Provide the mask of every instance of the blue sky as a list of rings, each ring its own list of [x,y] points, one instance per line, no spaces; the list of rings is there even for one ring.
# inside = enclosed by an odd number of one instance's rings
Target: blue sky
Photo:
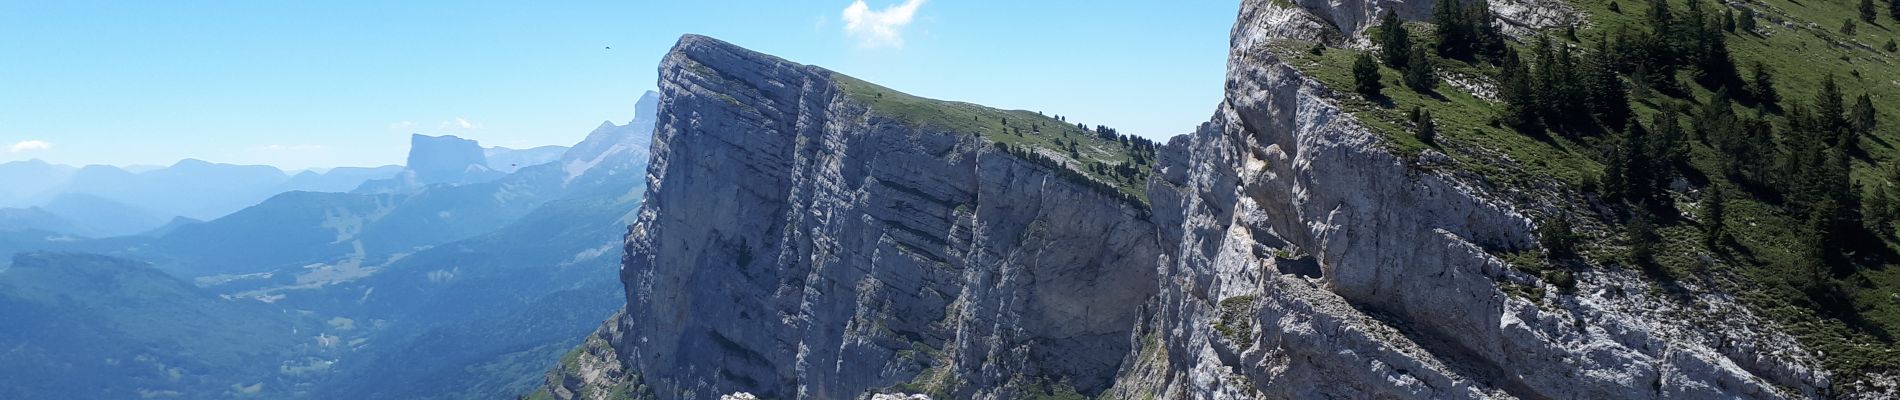
[[[166,165],[183,158],[292,168],[400,164],[410,133],[463,135],[489,146],[525,147],[575,143],[603,120],[626,122],[639,95],[655,86],[657,61],[682,33],[701,33],[802,63],[818,65],[921,96],[1064,114],[1073,121],[1108,125],[1156,139],[1187,132],[1210,115],[1220,96],[1227,39],[1238,1],[1079,1],[831,0],[824,1],[542,2],[165,1],[161,2],[0,1],[0,162],[36,158],[65,164]]]

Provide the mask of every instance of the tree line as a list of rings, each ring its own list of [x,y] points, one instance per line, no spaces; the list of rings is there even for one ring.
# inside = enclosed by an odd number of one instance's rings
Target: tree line
[[[1444,0],[1434,6],[1431,40],[1415,40],[1394,12],[1388,11],[1368,34],[1379,49],[1377,58],[1366,52],[1354,61],[1355,91],[1370,98],[1381,97],[1380,66],[1401,70],[1406,87],[1427,94],[1436,86],[1431,55],[1494,68],[1498,105],[1493,124],[1548,141],[1555,135],[1573,139],[1593,138],[1602,145],[1600,182],[1585,184],[1621,208],[1635,262],[1653,266],[1658,225],[1675,212],[1671,186],[1699,172],[1727,179],[1706,179],[1698,211],[1704,238],[1712,249],[1731,239],[1726,203],[1743,195],[1778,207],[1800,223],[1798,251],[1815,262],[1806,269],[1803,289],[1813,293],[1844,290],[1831,278],[1852,271],[1849,255],[1876,247],[1893,234],[1900,207],[1886,181],[1900,178],[1889,172],[1870,182],[1854,182],[1850,164],[1862,141],[1879,127],[1875,103],[1869,94],[1846,94],[1834,76],[1826,76],[1806,101],[1786,98],[1777,88],[1775,71],[1757,61],[1741,69],[1728,48],[1729,35],[1755,33],[1756,16],[1747,8],[1711,12],[1705,1],[1693,0],[1679,10],[1664,0],[1650,0],[1639,27],[1616,26],[1589,44],[1578,43],[1572,30],[1564,40],[1537,34],[1520,51],[1505,42],[1485,1]],[[1407,115],[1421,141],[1434,142],[1438,130],[1429,113],[1415,108]],[[1697,142],[1714,151],[1719,171],[1694,171],[1689,150]],[[1708,102],[1686,106],[1662,100],[1692,97],[1681,75],[1714,94]],[[1632,108],[1632,100],[1654,99],[1656,112],[1641,119]],[[1861,0],[1861,21],[1872,22],[1876,16],[1871,0]],[[1893,16],[1900,21],[1900,0],[1893,0]],[[1553,254],[1573,244],[1555,243]],[[1738,107],[1755,109],[1752,113],[1737,112]],[[1567,220],[1546,225],[1568,226]]]

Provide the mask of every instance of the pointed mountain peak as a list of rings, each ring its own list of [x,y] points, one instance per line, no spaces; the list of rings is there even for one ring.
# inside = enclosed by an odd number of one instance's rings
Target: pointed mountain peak
[[[657,117],[657,113],[660,101],[660,92],[649,90],[644,93],[635,104],[635,115],[633,119],[629,124],[634,124],[638,121],[654,121]]]

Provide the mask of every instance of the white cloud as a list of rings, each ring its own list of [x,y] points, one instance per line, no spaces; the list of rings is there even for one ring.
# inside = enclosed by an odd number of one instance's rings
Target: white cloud
[[[483,125],[471,122],[466,119],[461,117],[458,117],[451,120],[442,121],[439,126],[440,129],[457,129],[468,130],[481,129]]]
[[[388,125],[388,129],[392,131],[405,131],[413,129],[418,125],[414,122],[405,120],[405,121],[394,122]]]
[[[911,23],[918,8],[923,4],[925,0],[907,0],[903,3],[874,11],[862,0],[856,0],[841,12],[846,34],[860,39],[860,46],[870,48],[887,46],[901,49],[903,43],[901,32],[904,27]]]
[[[327,146],[318,144],[271,144],[252,148],[252,150],[271,151],[310,151],[323,150],[328,148]]]
[[[16,153],[47,150],[54,147],[53,143],[40,140],[26,140],[12,144],[8,147],[8,151],[12,153]]]

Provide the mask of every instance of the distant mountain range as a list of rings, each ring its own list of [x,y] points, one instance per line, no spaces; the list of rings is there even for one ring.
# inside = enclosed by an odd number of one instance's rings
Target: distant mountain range
[[[0,229],[32,229],[89,237],[103,237],[131,235],[158,228],[179,217],[201,220],[215,219],[252,205],[277,194],[292,191],[348,191],[369,180],[393,176],[403,169],[399,166],[364,168],[334,168],[321,173],[308,171],[291,174],[271,166],[221,164],[192,159],[187,159],[166,167],[134,171],[114,166],[98,165],[74,167],[33,160],[0,163],[0,209],[12,210],[0,214],[41,214],[43,218],[29,220],[0,218]]]
[[[476,141],[450,136],[430,136],[413,134],[409,167],[394,165],[367,168],[347,167],[289,172],[271,166],[226,164],[187,159],[165,167],[92,165],[76,167],[31,160],[0,163],[0,230],[36,230],[86,237],[106,237],[142,234],[181,218],[202,221],[226,216],[277,195],[293,191],[335,193],[345,192],[386,193],[415,190],[434,183],[466,184],[494,180],[528,167],[559,161],[569,148],[565,146],[544,146],[525,149],[480,146]]]
[[[513,149],[505,147],[489,147],[484,149],[488,167],[493,170],[504,173],[512,173],[521,168],[548,163],[560,159],[570,147],[549,145],[524,149]]]
[[[401,168],[338,191],[288,191],[218,218],[143,221],[154,227],[134,235],[90,239],[52,230],[0,229],[0,256],[21,252],[13,267],[0,267],[0,321],[42,321],[50,327],[0,328],[0,353],[14,347],[35,351],[31,357],[0,357],[0,373],[33,370],[37,364],[72,359],[71,368],[46,370],[60,379],[0,381],[0,398],[40,398],[57,391],[80,398],[261,396],[265,398],[489,398],[513,396],[537,384],[547,366],[620,305],[617,272],[621,240],[641,199],[657,95],[650,93],[639,102],[637,118],[624,125],[605,123],[572,148],[554,146],[520,150],[485,148],[462,138],[415,136],[410,168]],[[125,309],[100,303],[70,303],[56,296],[6,297],[20,287],[45,287],[34,293],[86,293],[84,269],[104,265],[146,286],[168,288],[148,298],[130,299],[136,294],[86,294],[106,302],[135,301],[170,307]],[[245,324],[245,338],[205,337],[232,342],[232,350],[204,350],[191,339],[165,345],[146,345],[149,341],[219,324]],[[149,364],[92,365],[143,356],[180,368],[181,381],[167,381],[120,370]],[[0,209],[0,222],[51,224],[52,206]],[[119,379],[113,373],[132,378],[96,387],[71,386],[74,381]],[[196,363],[200,354],[217,355],[217,368]],[[49,337],[61,331],[84,332],[83,340]],[[101,328],[151,326],[153,334]],[[157,322],[143,315],[174,316]]]

